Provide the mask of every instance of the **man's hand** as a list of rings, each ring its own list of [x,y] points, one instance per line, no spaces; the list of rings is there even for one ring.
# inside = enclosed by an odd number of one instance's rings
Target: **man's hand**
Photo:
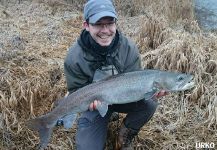
[[[158,98],[168,95],[169,93],[163,90],[162,89],[159,93],[155,94],[155,97]]]
[[[89,106],[89,110],[91,111],[96,110],[97,105],[100,105],[102,103],[98,100],[94,100]]]

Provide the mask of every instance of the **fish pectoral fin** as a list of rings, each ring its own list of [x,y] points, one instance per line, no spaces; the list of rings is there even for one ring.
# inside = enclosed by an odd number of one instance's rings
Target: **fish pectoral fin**
[[[155,91],[150,91],[152,92],[147,92],[144,97],[145,100],[149,100],[152,99],[157,92]]]
[[[158,82],[154,81],[153,84],[153,88],[157,90],[161,90],[164,89],[163,85]]]
[[[153,88],[151,89],[152,90],[146,93],[145,94],[144,98],[145,100],[149,100],[153,98],[155,95],[156,94],[163,89],[165,88],[158,82],[154,81],[153,84]]]
[[[72,127],[74,123],[77,118],[77,114],[71,114],[67,115],[62,118],[63,122],[64,128],[68,129]]]
[[[103,103],[102,101],[100,105],[99,103],[96,107],[102,117],[104,117],[106,114],[108,110],[108,104],[107,103],[103,101]]]

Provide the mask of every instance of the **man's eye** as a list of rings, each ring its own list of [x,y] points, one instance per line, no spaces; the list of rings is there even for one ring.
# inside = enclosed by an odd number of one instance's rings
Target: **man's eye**
[[[96,23],[95,26],[100,26],[109,25],[113,25],[114,23],[115,22],[111,22],[107,23]]]
[[[113,25],[115,23],[111,22],[113,23],[109,23],[106,25]]]
[[[92,25],[99,26],[103,24],[97,23]]]

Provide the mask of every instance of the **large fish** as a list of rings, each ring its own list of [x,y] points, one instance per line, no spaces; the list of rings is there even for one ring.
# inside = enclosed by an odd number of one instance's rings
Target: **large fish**
[[[101,104],[97,105],[97,109],[103,118],[106,114],[108,109],[108,105],[117,104],[122,104],[134,102],[138,101],[142,99],[148,100],[152,98],[157,93],[162,90],[170,92],[182,91],[190,89],[194,87],[193,76],[189,74],[187,74],[157,70],[144,70],[142,71],[138,71],[121,74],[116,75],[88,85],[78,90],[66,97],[61,101],[57,107],[47,114],[34,119],[28,121],[27,125],[30,129],[35,130],[39,132],[40,140],[40,145],[41,149],[47,146],[52,132],[53,127],[56,125],[57,120],[63,118],[64,123],[64,127],[69,128],[72,126],[77,117],[77,113],[87,111],[91,102],[95,100],[100,100]]]

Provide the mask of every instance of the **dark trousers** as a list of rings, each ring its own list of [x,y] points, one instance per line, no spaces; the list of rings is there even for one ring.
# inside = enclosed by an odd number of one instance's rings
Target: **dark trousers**
[[[127,128],[131,128],[135,130],[140,130],[140,128],[144,126],[143,125],[149,121],[155,112],[158,104],[155,100],[150,100],[146,101],[142,100],[137,102],[125,104],[117,104],[109,106],[109,109],[105,117],[101,117],[97,110],[95,111],[88,111],[84,112],[78,120],[78,124],[76,138],[76,144],[77,150],[103,150],[106,141],[107,133],[107,128],[110,116],[114,112],[126,113],[127,114],[125,120],[124,118],[124,123]]]

